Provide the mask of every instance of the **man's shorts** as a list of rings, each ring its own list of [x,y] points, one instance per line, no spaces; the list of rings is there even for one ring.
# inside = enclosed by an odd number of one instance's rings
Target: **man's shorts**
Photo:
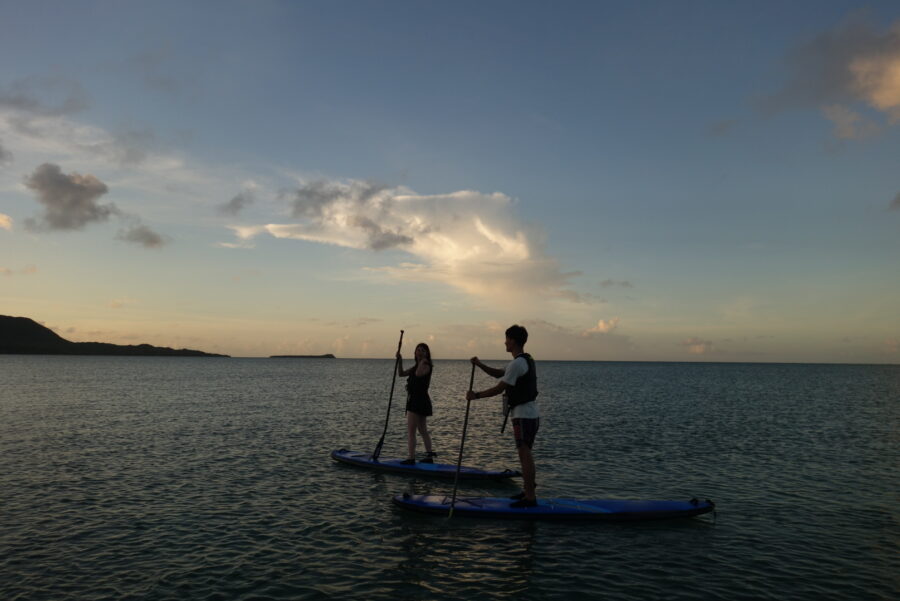
[[[527,446],[529,449],[533,448],[534,441],[539,428],[540,418],[513,418],[513,424],[514,436],[517,448],[523,445]]]

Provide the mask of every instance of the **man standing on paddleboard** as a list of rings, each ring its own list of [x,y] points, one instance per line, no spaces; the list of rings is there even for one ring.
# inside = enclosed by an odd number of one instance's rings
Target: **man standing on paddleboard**
[[[538,393],[536,381],[536,370],[534,360],[524,349],[528,336],[527,330],[518,324],[506,329],[505,349],[514,357],[505,370],[487,366],[476,357],[471,357],[471,362],[489,375],[500,379],[496,386],[477,393],[469,389],[466,396],[467,400],[492,397],[503,392],[504,414],[508,416],[511,411],[515,441],[520,461],[523,478],[523,492],[513,497],[514,501],[510,507],[533,507],[537,504],[535,492],[535,467],[532,449],[539,426],[539,412],[536,401]]]

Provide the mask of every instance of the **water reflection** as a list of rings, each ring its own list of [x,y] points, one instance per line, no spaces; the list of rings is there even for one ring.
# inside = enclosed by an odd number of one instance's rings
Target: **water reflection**
[[[396,507],[394,522],[403,556],[394,569],[408,588],[421,587],[433,593],[451,590],[456,598],[473,598],[486,596],[513,597],[530,588],[535,560],[533,551],[539,525],[529,521],[502,521],[455,517],[451,519],[441,516],[418,515]]]

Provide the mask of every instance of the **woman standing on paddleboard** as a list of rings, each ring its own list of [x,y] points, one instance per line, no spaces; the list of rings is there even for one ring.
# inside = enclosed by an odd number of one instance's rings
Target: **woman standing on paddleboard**
[[[432,443],[430,434],[427,428],[427,417],[433,414],[431,400],[428,392],[432,373],[432,364],[430,350],[427,344],[419,343],[414,350],[415,364],[408,370],[403,370],[402,363],[402,356],[398,350],[396,357],[399,377],[408,377],[407,383],[408,397],[406,407],[408,443],[408,457],[400,463],[411,465],[415,463],[416,439],[416,430],[420,433],[426,449],[426,456],[423,463],[433,463],[433,457],[437,454],[432,451]]]

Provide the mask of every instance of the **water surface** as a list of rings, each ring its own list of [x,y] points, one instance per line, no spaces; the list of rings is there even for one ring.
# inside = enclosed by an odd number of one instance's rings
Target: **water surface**
[[[389,502],[398,492],[452,492],[452,483],[370,472],[333,462],[327,455],[333,448],[373,449],[384,426],[393,360],[294,360],[124,357],[0,356],[0,598],[8,600],[193,599],[731,599],[900,599],[900,526],[898,520],[900,366],[877,366],[538,362],[542,424],[535,450],[540,495],[580,497],[714,499],[718,518],[632,524],[536,523],[436,517],[405,512]],[[436,413],[430,424],[441,461],[455,462],[465,410],[469,363],[437,360],[432,385]],[[502,418],[495,400],[473,400],[465,447],[467,464],[501,469],[518,467],[510,438],[499,434]],[[398,383],[384,456],[405,454],[402,386]],[[515,483],[464,485],[463,493],[506,495],[519,491]],[[475,388],[487,388],[491,380],[479,372]]]

